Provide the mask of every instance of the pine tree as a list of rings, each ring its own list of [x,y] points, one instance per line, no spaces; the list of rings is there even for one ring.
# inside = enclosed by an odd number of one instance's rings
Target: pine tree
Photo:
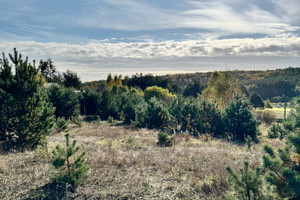
[[[235,196],[237,199],[242,200],[262,199],[262,187],[261,189],[262,182],[261,169],[257,167],[255,171],[255,172],[250,169],[249,168],[249,164],[248,162],[244,162],[244,168],[240,169],[241,176],[240,174],[240,176],[236,173],[229,167],[226,168],[230,175],[229,180],[229,181],[233,186],[236,193]]]
[[[146,108],[145,117],[144,115],[145,122],[148,126],[148,128],[165,128],[172,125],[172,117],[169,112],[168,109],[168,107],[166,103],[157,99],[158,98],[154,97],[150,99]]]
[[[9,149],[13,148],[26,149],[34,148],[39,144],[45,141],[46,137],[51,131],[54,124],[54,116],[53,118],[54,109],[48,100],[47,95],[42,88],[44,84],[42,77],[39,73],[35,66],[28,63],[28,59],[22,61],[22,55],[20,54],[14,48],[14,54],[9,54],[10,59],[14,65],[14,71],[7,58],[5,58],[4,52],[0,65],[0,141],[4,141]]]
[[[243,101],[242,97],[238,93],[234,95],[234,100],[231,101],[228,106],[225,110],[225,115],[224,117],[227,131],[231,134],[231,139],[236,140],[244,141],[248,134],[254,141],[257,137],[258,133],[258,127],[259,123],[255,120],[250,110],[250,108],[247,102]]]
[[[205,100],[203,100],[200,105],[201,113],[201,117],[197,119],[196,128],[201,134],[207,133],[212,135],[216,137],[223,137],[224,135],[224,124],[222,120],[222,116],[217,104],[208,102]]]
[[[63,117],[66,119],[77,119],[80,113],[80,93],[75,93],[74,89],[72,88],[66,88],[62,86],[57,86],[55,85],[50,87],[48,91],[49,99],[52,104],[56,108],[55,113],[56,118]]]
[[[160,146],[171,146],[174,139],[174,137],[170,137],[167,133],[161,132],[159,132],[158,135],[157,139],[158,139],[157,145],[158,144]]]
[[[264,167],[269,170],[269,172],[266,177],[266,180],[273,185],[275,185],[278,193],[282,198],[287,198],[300,199],[300,130],[298,130],[294,133],[290,134],[287,138],[286,144],[283,149],[279,149],[278,152],[275,152],[274,149],[266,145],[264,148],[266,153],[263,157]]]
[[[289,115],[286,120],[283,121],[283,125],[286,130],[291,131],[298,129],[300,129],[300,98],[299,96],[296,100],[296,104],[294,109],[289,113]]]
[[[47,61],[40,60],[39,66],[38,67],[40,71],[40,72],[45,78],[47,82],[56,82],[56,81],[58,77],[58,73],[56,71],[55,66],[54,66],[52,61],[50,60],[52,59],[48,59]]]
[[[122,86],[122,77],[120,74],[118,77],[116,74],[113,78],[110,72],[109,74],[106,81],[105,82],[105,89],[108,90],[112,90],[114,86]]]
[[[77,74],[78,73],[76,73],[72,71],[68,70],[65,72],[63,72],[63,83],[65,87],[71,87],[76,89],[80,89],[81,85],[81,83],[80,79]]]
[[[240,171],[240,175],[235,172],[229,167],[226,168],[230,175],[228,179],[235,192],[233,196],[228,193],[223,196],[225,200],[226,199],[231,200],[235,199],[240,200],[272,200],[279,199],[277,195],[271,192],[268,192],[266,188],[267,188],[263,179],[263,175],[262,171],[260,167],[256,167],[255,171],[250,169],[249,164],[246,160],[246,162],[244,162],[244,166]]]
[[[74,189],[79,185],[83,184],[86,179],[87,179],[88,175],[89,167],[85,162],[84,158],[85,154],[85,152],[80,153],[77,157],[78,150],[80,149],[79,146],[76,146],[76,140],[74,140],[71,145],[69,139],[69,134],[65,134],[66,141],[66,145],[63,147],[59,145],[57,145],[55,149],[53,151],[54,158],[53,163],[54,167],[58,170],[54,173],[53,180],[58,182],[59,183],[70,184]]]
[[[145,101],[143,97],[143,92],[136,89],[131,89],[129,93],[126,95],[124,95],[124,102],[123,113],[122,113],[124,117],[124,123],[129,124],[130,124],[136,120],[136,109],[139,104]]]

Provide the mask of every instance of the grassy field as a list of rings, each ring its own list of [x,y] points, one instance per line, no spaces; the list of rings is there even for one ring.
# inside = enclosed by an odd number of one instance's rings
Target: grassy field
[[[75,193],[59,192],[60,199],[221,199],[222,192],[230,190],[227,181],[228,174],[225,167],[229,165],[237,171],[245,160],[249,160],[252,167],[261,163],[263,143],[269,143],[276,148],[283,145],[283,141],[277,140],[270,141],[264,137],[260,138],[260,143],[253,145],[252,150],[248,151],[246,147],[229,142],[225,140],[204,138],[198,139],[176,135],[174,147],[157,147],[157,130],[140,129],[118,124],[112,124],[94,121],[89,123],[84,122],[81,127],[74,126],[70,128],[71,138],[76,140],[86,152],[86,160],[90,167],[90,177],[84,186],[80,186]],[[5,154],[1,152],[0,167],[0,199],[55,199],[55,190],[51,189],[51,185],[47,185],[54,168],[51,163],[51,157],[42,148],[35,151],[18,152]],[[64,144],[64,135],[60,133],[53,133],[48,139],[49,153],[58,144]]]
[[[253,112],[256,116],[259,115],[258,119],[261,119],[261,114],[264,112],[268,112],[272,113],[273,117],[274,115],[274,120],[277,121],[282,121],[284,118],[284,107],[278,108],[275,107],[271,108],[263,108],[265,109],[259,108],[253,109]],[[291,109],[292,108],[288,107],[286,109],[286,116],[288,116],[289,112],[290,114]]]

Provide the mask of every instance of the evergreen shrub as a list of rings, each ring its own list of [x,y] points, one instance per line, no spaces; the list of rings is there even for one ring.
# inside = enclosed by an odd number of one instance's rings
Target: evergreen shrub
[[[158,143],[156,143],[160,146],[171,146],[174,138],[169,136],[168,134],[163,132],[159,132],[158,135]]]
[[[14,66],[12,70],[12,66],[6,58],[3,52],[3,59],[0,59],[0,140],[6,144],[6,148],[10,149],[14,148],[23,149],[34,149],[38,145],[46,142],[46,137],[52,130],[55,120],[53,113],[54,113],[54,109],[49,101],[44,89],[45,83],[43,77],[35,66],[28,63],[28,59],[23,60],[21,55],[14,48],[14,53],[9,55],[10,59]]]
[[[248,135],[253,139],[251,140],[256,140],[259,133],[258,128],[259,122],[256,121],[253,116],[251,112],[251,110],[247,102],[242,99],[242,96],[237,93],[237,94],[234,95],[234,100],[230,101],[229,105],[228,106],[225,110],[224,119],[226,127],[227,132],[228,132],[230,137],[232,140],[245,141],[245,139]]]
[[[58,183],[69,184],[75,189],[78,185],[82,185],[88,177],[89,167],[85,162],[84,158],[85,154],[85,152],[80,153],[78,152],[80,148],[76,144],[76,140],[74,140],[71,144],[69,138],[69,134],[65,135],[66,142],[65,146],[57,145],[53,152],[52,152],[54,157],[53,162],[53,166],[54,166],[56,170],[53,174],[52,180]]]

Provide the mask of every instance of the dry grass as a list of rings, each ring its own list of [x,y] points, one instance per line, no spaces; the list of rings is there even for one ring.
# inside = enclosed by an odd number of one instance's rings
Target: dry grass
[[[84,186],[80,186],[75,193],[66,193],[62,199],[220,199],[221,192],[228,190],[226,166],[230,166],[237,171],[245,160],[250,160],[252,168],[261,162],[262,150],[262,144],[254,144],[250,153],[245,147],[222,140],[217,140],[209,138],[196,139],[182,135],[176,135],[174,147],[160,147],[156,146],[158,131],[154,130],[141,129],[115,124],[109,124],[105,122],[84,122],[82,127],[71,126],[70,130],[72,139],[76,139],[78,143],[86,152],[86,160],[91,169],[91,175]],[[0,199],[24,199],[43,198],[40,193],[47,192],[45,185],[49,182],[49,178],[53,169],[50,156],[41,149],[34,152],[1,154],[0,169]],[[64,134],[54,134],[48,138],[49,153],[59,143],[64,144]],[[281,147],[282,141],[276,141],[274,146]],[[264,142],[269,142],[266,138],[262,138]]]
[[[272,114],[273,115],[274,115],[276,121],[282,121],[284,117],[284,107],[278,108],[275,107],[271,108],[263,108],[265,109],[259,108],[253,109],[253,112],[258,119],[261,120],[261,115],[262,117],[263,112],[268,112]],[[287,107],[286,110],[286,116],[288,116],[289,112],[290,114],[291,108]]]
[[[6,171],[6,166],[5,161],[3,156],[0,156],[0,174],[4,174]]]

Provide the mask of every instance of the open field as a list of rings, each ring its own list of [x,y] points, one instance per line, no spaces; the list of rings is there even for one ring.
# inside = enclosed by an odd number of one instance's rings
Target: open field
[[[284,115],[284,109],[283,107],[279,108],[275,108],[275,107],[273,108],[267,108],[263,110],[265,110],[273,112],[276,116],[277,119],[282,119]],[[291,108],[287,107],[286,110],[286,116],[288,116],[288,115],[291,110]]]
[[[110,124],[106,122],[84,122],[82,127],[74,126],[70,128],[71,138],[76,140],[86,152],[86,160],[90,167],[90,177],[84,186],[80,186],[75,193],[60,193],[62,199],[181,199],[220,199],[222,192],[229,190],[226,180],[228,175],[225,167],[229,165],[236,170],[240,168],[244,160],[250,160],[251,166],[261,163],[262,149],[262,143],[269,143],[276,148],[282,145],[284,141],[276,140],[269,141],[265,138],[260,138],[260,143],[253,145],[251,152],[245,147],[222,140],[216,139],[211,140],[190,138],[179,134],[175,138],[175,145],[171,147],[157,147],[157,130],[139,129],[117,124]],[[51,159],[42,148],[37,150],[18,153],[1,154],[0,167],[0,179],[1,183],[0,194],[0,199],[54,199],[55,192],[47,184],[54,168],[51,163]],[[64,144],[64,134],[54,133],[48,139],[49,153],[58,144]]]
[[[272,108],[259,108],[253,109],[253,113],[257,116],[257,114],[261,115],[264,112],[269,112],[273,114],[275,119],[275,121],[277,121],[281,122],[284,118],[284,107],[278,108],[274,107]],[[287,107],[286,110],[286,115],[287,117],[292,109],[289,107]],[[259,117],[259,121],[261,118],[262,117]]]

